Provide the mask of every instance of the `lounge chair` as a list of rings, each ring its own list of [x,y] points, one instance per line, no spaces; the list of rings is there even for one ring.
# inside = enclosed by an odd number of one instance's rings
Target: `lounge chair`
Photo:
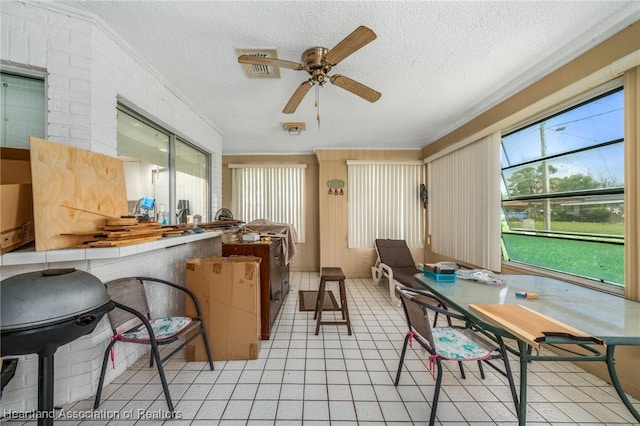
[[[375,239],[375,245],[377,256],[377,260],[375,264],[372,268],[372,277],[375,283],[379,283],[382,278],[386,277],[388,281],[390,300],[393,305],[400,306],[400,299],[396,298],[395,287],[397,283],[408,287],[416,287],[416,282],[414,275],[423,271],[416,264],[413,259],[405,240],[383,239]]]

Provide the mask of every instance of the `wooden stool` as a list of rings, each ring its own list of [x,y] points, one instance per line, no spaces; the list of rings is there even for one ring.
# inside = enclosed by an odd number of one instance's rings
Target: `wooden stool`
[[[321,268],[320,273],[321,278],[316,303],[316,307],[314,317],[317,321],[316,326],[315,335],[319,335],[320,326],[323,324],[344,324],[347,326],[348,334],[352,334],[348,311],[345,284],[345,277],[343,271],[338,267],[328,267],[324,268]],[[342,317],[343,321],[322,321],[323,303],[324,299],[326,284],[329,281],[337,281],[339,285],[340,300]]]

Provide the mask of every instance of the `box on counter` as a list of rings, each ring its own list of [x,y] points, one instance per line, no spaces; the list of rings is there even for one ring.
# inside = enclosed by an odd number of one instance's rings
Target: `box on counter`
[[[458,268],[454,262],[443,261],[435,263],[424,263],[423,268],[428,270],[436,274],[454,274]]]
[[[5,253],[18,248],[35,240],[34,227],[33,200],[31,178],[30,155],[29,150],[3,147],[0,152],[0,253]]]
[[[195,293],[200,305],[214,360],[240,360],[257,359],[260,350],[261,332],[259,266],[261,258],[252,256],[230,256],[189,259],[186,265],[186,287]],[[206,352],[199,336],[186,347],[186,361],[207,361]],[[188,300],[186,308],[187,315],[195,317],[196,313],[192,302]]]
[[[457,273],[441,273],[443,274],[433,272],[433,271],[425,266],[423,270],[424,275],[433,280],[440,282],[454,283],[457,279]]]

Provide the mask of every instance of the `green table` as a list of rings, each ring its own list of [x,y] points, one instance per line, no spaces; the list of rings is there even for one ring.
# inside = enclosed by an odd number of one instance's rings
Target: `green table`
[[[629,300],[619,296],[572,284],[552,278],[528,275],[503,275],[507,284],[499,286],[459,279],[454,283],[435,282],[422,274],[416,274],[415,277],[419,284],[440,297],[453,308],[468,316],[473,323],[480,328],[506,338],[514,339],[518,345],[517,354],[520,360],[520,389],[518,417],[520,425],[526,425],[526,414],[527,366],[529,361],[596,361],[605,362],[613,385],[621,400],[634,417],[640,422],[640,415],[623,391],[615,369],[614,352],[618,345],[640,346],[640,302]],[[582,353],[574,353],[567,355],[537,355],[533,353],[531,344],[511,334],[505,329],[469,308],[469,305],[486,305],[489,304],[519,304],[584,332],[602,341],[604,345],[594,341],[576,340],[570,337],[549,336],[542,340],[543,344],[560,348],[578,345],[583,349]],[[539,299],[522,299],[515,296],[515,292],[528,292],[538,293]]]

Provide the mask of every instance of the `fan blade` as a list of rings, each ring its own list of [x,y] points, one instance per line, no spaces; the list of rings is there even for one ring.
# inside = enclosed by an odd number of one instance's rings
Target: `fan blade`
[[[372,41],[376,39],[376,34],[370,29],[364,26],[360,26],[340,42],[325,55],[325,60],[333,66],[339,63],[345,58]]]
[[[238,57],[238,62],[244,64],[248,64],[270,66],[274,67],[287,68],[295,70],[303,70],[304,68],[302,64],[290,61],[274,58],[268,58],[251,55],[242,55]]]
[[[305,96],[313,85],[314,83],[310,80],[309,80],[302,83],[296,90],[293,94],[284,108],[282,112],[286,114],[294,113],[300,103]]]
[[[332,84],[342,88],[372,103],[377,101],[381,97],[381,93],[374,90],[370,88],[365,85],[342,75],[337,74],[332,76],[330,80]]]

